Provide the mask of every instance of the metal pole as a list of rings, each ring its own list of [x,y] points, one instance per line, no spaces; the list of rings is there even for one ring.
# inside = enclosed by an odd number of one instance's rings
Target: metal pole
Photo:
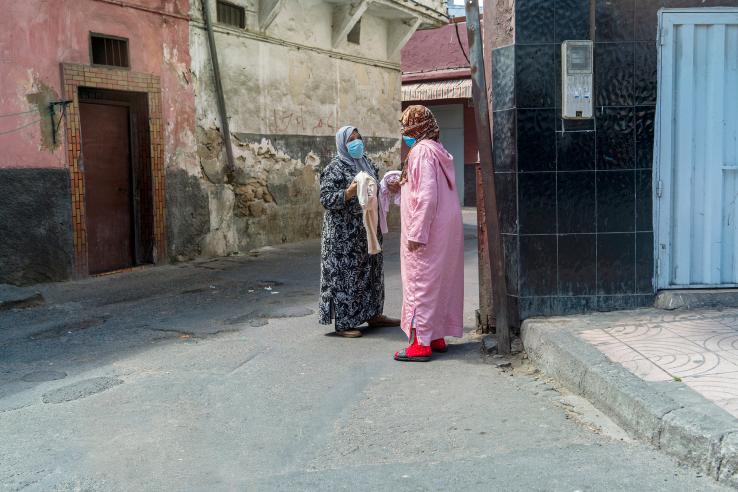
[[[217,103],[221,124],[222,136],[227,158],[225,174],[228,182],[232,182],[232,179],[235,172],[235,163],[232,146],[231,137],[222,84],[216,47],[210,14],[208,6],[209,0],[201,0],[203,14],[207,31],[209,48],[214,77]]]
[[[472,93],[475,106],[475,113],[484,199],[487,239],[489,249],[492,292],[488,293],[492,298],[492,304],[496,321],[496,329],[499,354],[510,354],[511,347],[509,317],[504,265],[504,254],[500,232],[492,154],[492,146],[487,96],[478,0],[466,0],[465,6],[470,56],[472,84]],[[487,21],[493,22],[492,18]]]

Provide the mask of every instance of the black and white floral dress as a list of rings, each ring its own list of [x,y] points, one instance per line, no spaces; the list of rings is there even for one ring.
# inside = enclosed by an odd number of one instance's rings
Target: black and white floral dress
[[[357,173],[354,167],[335,157],[320,175],[320,202],[326,210],[323,224],[321,250],[321,290],[319,308],[319,323],[330,324],[335,320],[335,329],[339,331],[355,328],[372,318],[383,313],[384,297],[383,253],[368,255],[367,237],[362,218],[362,210],[356,197],[345,203],[344,192],[349,187]],[[378,177],[378,168],[372,163],[374,174]],[[382,244],[381,231],[377,230],[378,238]]]

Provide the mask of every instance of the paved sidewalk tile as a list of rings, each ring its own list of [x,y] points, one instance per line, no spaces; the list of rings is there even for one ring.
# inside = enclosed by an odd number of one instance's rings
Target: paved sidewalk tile
[[[666,315],[632,320],[622,320],[607,327],[596,328],[579,333],[580,337],[594,346],[611,360],[621,364],[631,372],[646,381],[656,381],[681,380],[688,386],[738,418],[738,309],[724,311],[694,312],[673,316]]]

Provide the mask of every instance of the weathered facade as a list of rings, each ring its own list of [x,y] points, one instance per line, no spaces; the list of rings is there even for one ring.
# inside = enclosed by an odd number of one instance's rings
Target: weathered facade
[[[0,167],[0,282],[25,283],[60,280],[95,273],[96,268],[106,269],[167,260],[167,246],[164,169],[195,169],[194,94],[190,80],[188,5],[187,0],[166,1],[61,0],[54,2],[30,0],[9,3],[0,20],[0,140],[3,150]],[[114,183],[107,167],[93,179],[98,161],[92,163],[93,146],[98,155],[113,155],[124,167]],[[94,128],[118,136],[119,148],[104,146],[113,139],[91,140]],[[117,258],[105,257],[109,244],[118,245]],[[82,148],[90,144],[87,163]],[[121,223],[112,218],[119,214]]]
[[[494,163],[507,268],[508,294],[519,317],[629,308],[652,304],[657,289],[734,286],[737,280],[735,212],[736,145],[738,103],[729,90],[738,78],[736,50],[738,33],[738,3],[734,0],[542,0],[534,1],[490,0],[486,1],[485,43],[491,63]],[[593,40],[594,118],[575,120],[562,119],[561,48],[565,40]],[[671,197],[680,196],[681,209]],[[661,130],[662,144],[655,140]]]
[[[224,255],[261,246],[318,237],[323,213],[317,197],[319,170],[328,163],[335,149],[334,136],[337,129],[346,124],[357,126],[366,139],[368,153],[381,167],[399,167],[400,49],[417,28],[445,22],[443,2],[347,1],[304,0],[271,2],[248,0],[231,1],[232,6],[243,9],[243,27],[219,20],[216,0],[204,0],[210,9],[234,151],[236,171],[230,177],[224,172],[226,160],[221,133],[207,35],[200,1],[192,1],[190,31],[193,79],[196,87],[196,112],[199,168],[178,172],[178,177],[168,177],[170,199],[203,204],[194,214],[180,213],[171,219],[183,242],[172,246],[172,255]]]
[[[399,165],[400,50],[414,30],[446,21],[442,0],[398,1],[238,0],[230,3],[205,0],[211,14],[235,156],[235,172],[226,172],[211,60],[200,0],[83,0],[51,2],[31,0],[11,4],[0,22],[3,35],[0,45],[0,140],[5,151],[0,161],[0,282],[20,284],[62,280],[137,266],[211,255],[225,255],[265,245],[316,237],[320,231],[322,211],[317,198],[319,171],[333,153],[335,129],[344,124],[356,124],[367,138],[370,155],[386,168]]]

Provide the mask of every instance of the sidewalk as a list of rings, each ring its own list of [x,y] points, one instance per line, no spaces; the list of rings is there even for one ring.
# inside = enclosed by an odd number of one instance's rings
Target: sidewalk
[[[528,355],[543,371],[572,390],[587,398],[631,433],[683,461],[697,466],[722,483],[738,488],[738,309],[722,310],[692,310],[679,312],[645,309],[626,312],[600,313],[589,315],[527,320],[522,329],[522,336]]]

